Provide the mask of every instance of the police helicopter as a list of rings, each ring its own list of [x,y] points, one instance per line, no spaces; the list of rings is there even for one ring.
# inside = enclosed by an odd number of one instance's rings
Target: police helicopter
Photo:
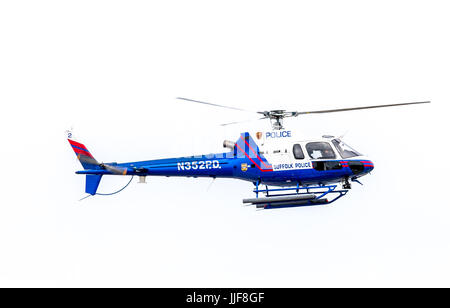
[[[284,129],[283,122],[284,118],[296,117],[312,114],[319,114],[367,109],[413,105],[430,103],[430,101],[416,102],[310,111],[297,111],[275,110],[255,112],[263,119],[270,120],[273,130],[268,132],[258,132],[253,136],[247,132],[241,133],[237,141],[224,140],[223,145],[228,151],[215,154],[120,163],[99,163],[83,144],[74,140],[71,131],[68,131],[68,140],[84,170],[77,171],[76,174],[86,175],[85,190],[87,197],[95,195],[111,195],[120,192],[130,184],[134,176],[138,176],[140,184],[145,182],[147,176],[185,177],[230,178],[252,182],[255,187],[253,191],[256,197],[244,199],[243,204],[252,205],[259,209],[270,209],[327,204],[331,204],[346,195],[352,186],[352,182],[360,183],[359,179],[374,170],[374,164],[370,159],[343,142],[340,138],[332,136],[324,136],[320,139],[299,141],[294,139],[291,131]],[[96,193],[101,180],[106,175],[132,176],[127,185],[118,191],[108,194]],[[242,111],[248,110],[180,97],[177,99],[205,105]],[[230,125],[238,122],[223,124]]]

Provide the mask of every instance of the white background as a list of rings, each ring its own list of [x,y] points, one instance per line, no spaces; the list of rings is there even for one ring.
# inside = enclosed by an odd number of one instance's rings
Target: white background
[[[449,4],[445,1],[96,1],[0,1],[1,204],[0,209],[0,286],[106,286],[189,287],[450,286],[450,205],[446,195],[449,170],[448,115],[450,65]],[[241,132],[269,129],[264,121],[224,128],[219,123],[256,118],[252,115],[174,100],[177,95],[255,110],[274,108],[305,110],[432,100],[429,105],[308,116],[285,122],[298,138],[348,132],[344,140],[376,162],[373,174],[362,179],[364,186],[355,185],[347,197],[330,206],[264,211],[242,206],[242,198],[251,196],[251,183],[217,179],[208,191],[211,179],[150,178],[147,185],[135,184],[115,197],[95,197],[79,202],[84,190],[84,178],[73,173],[81,168],[63,133],[73,124],[77,136],[100,161],[129,161],[215,152],[220,152],[223,139],[235,140]],[[128,179],[116,177],[103,180],[98,191],[111,192],[123,186]]]

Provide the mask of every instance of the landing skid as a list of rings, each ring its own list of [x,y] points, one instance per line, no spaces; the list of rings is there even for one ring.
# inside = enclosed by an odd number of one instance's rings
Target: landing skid
[[[259,209],[275,209],[291,207],[310,206],[325,204],[331,204],[347,194],[348,190],[345,189],[337,190],[338,185],[326,185],[304,186],[297,185],[297,187],[283,188],[275,188],[269,189],[267,185],[264,189],[259,189],[259,184],[256,182],[254,191],[256,198],[243,199],[243,203],[247,205],[254,205]],[[264,194],[264,197],[260,197],[259,194]]]

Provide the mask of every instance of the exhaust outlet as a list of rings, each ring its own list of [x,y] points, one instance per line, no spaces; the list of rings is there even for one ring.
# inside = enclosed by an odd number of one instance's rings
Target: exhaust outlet
[[[235,142],[230,141],[226,140],[224,140],[223,145],[224,148],[228,148],[229,149],[234,150],[235,146]]]

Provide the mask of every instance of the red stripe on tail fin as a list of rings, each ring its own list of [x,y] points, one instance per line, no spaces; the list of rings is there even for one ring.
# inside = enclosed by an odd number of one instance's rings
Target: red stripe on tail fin
[[[73,147],[73,151],[74,149],[75,153],[80,154],[87,156],[91,158],[93,158],[93,157],[89,152],[82,150],[81,150],[78,148]]]
[[[94,169],[98,168],[99,163],[98,163],[86,147],[82,144],[73,140],[69,139],[68,140],[78,159],[82,165],[84,169]]]
[[[80,148],[88,152],[89,152],[86,147],[82,144],[78,142],[74,141],[70,139],[68,139],[69,143],[73,146],[75,146]]]

